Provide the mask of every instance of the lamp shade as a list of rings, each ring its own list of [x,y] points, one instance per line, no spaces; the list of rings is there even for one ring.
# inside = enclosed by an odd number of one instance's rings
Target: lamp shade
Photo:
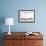
[[[14,18],[5,18],[5,25],[14,25]]]

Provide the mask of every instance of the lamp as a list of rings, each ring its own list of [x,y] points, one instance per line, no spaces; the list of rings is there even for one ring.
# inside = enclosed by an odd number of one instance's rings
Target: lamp
[[[10,25],[14,25],[14,18],[5,18],[5,25],[9,25],[9,29],[8,34],[11,35],[10,30]]]

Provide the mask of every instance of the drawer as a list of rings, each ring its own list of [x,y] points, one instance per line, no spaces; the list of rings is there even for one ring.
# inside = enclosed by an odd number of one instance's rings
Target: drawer
[[[23,40],[5,40],[4,42],[4,46],[23,46]]]
[[[4,42],[4,46],[15,46],[16,45],[16,41],[12,40],[5,40]]]
[[[25,35],[25,40],[28,39],[26,40],[32,39],[36,39],[34,40],[40,39],[38,40],[43,40],[43,36],[39,35],[38,36],[36,35],[31,36],[29,35]]]
[[[33,41],[32,42],[32,46],[43,46],[43,40],[35,40]]]
[[[25,40],[24,42],[24,46],[43,46],[43,41],[41,40]]]
[[[16,39],[14,40],[20,40],[24,39],[24,36],[22,35],[17,35],[13,36],[11,35],[12,36],[8,35],[3,37],[5,38],[3,39],[8,39],[12,40]]]

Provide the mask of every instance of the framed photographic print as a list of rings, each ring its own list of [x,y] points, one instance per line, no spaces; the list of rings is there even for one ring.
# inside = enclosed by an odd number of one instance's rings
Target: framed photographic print
[[[35,10],[19,10],[18,13],[18,21],[24,23],[34,23],[35,21]]]

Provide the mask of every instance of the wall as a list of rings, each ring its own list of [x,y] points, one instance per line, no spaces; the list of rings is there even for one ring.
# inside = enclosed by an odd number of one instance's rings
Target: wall
[[[44,0],[40,1],[42,0],[0,0],[1,2],[1,12],[0,17],[3,17],[1,18],[6,17],[4,18],[9,17],[13,17],[15,20],[14,26],[11,27],[11,31],[14,31],[12,32],[17,31],[23,31],[21,32],[26,31],[31,31],[29,32],[34,31],[39,31],[43,32],[46,31],[46,24],[45,26],[46,22],[46,5],[45,7],[46,1]],[[35,23],[19,23],[18,20],[18,10],[20,9],[31,9],[31,10],[35,9]],[[8,28],[4,23],[1,27],[2,32],[8,31]]]

